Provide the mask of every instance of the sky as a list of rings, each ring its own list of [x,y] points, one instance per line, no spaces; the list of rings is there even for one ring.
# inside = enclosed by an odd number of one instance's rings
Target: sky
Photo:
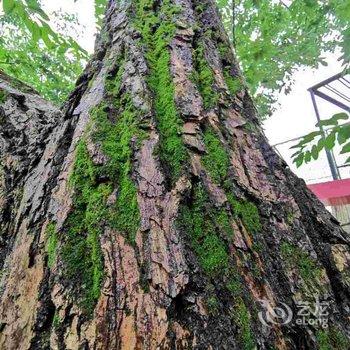
[[[94,48],[95,36],[95,27],[94,23],[95,19],[94,14],[94,0],[78,0],[80,1],[66,0],[55,1],[49,0],[44,0],[42,3],[44,10],[49,14],[53,12],[61,9],[66,12],[72,14],[77,14],[79,22],[84,28],[83,34],[80,38],[75,38],[79,43],[82,47],[90,53],[93,53]]]
[[[280,107],[275,111],[273,115],[264,122],[263,127],[271,145],[275,145],[282,142],[304,135],[315,130],[316,119],[310,96],[307,89],[319,82],[335,74],[339,73],[342,69],[340,62],[337,59],[340,55],[336,53],[334,54],[325,54],[325,60],[329,66],[321,66],[316,69],[301,69],[296,72],[293,77],[295,81],[291,91],[288,95],[281,93],[278,100]],[[75,2],[71,0],[51,1],[47,0],[42,2],[47,12],[57,11],[61,8],[68,13],[77,13],[80,24],[84,26],[83,35],[77,39],[81,46],[91,53],[93,52],[95,38],[94,11],[93,0],[82,0]],[[331,180],[330,173],[325,154],[321,154],[318,160],[303,166],[297,169],[292,162],[290,156],[294,152],[289,148],[296,143],[291,142],[284,145],[278,145],[276,148],[296,174],[304,179],[309,183],[321,182]],[[318,99],[318,103],[321,114],[321,118],[328,118],[340,110],[333,106],[329,103]],[[349,177],[349,168],[341,170],[344,177]],[[346,159],[337,157],[337,162],[340,164]]]
[[[317,122],[316,117],[308,88],[342,71],[341,63],[336,59],[341,55],[333,54],[325,54],[325,61],[329,64],[326,67],[321,65],[316,69],[301,69],[294,74],[295,83],[290,94],[286,95],[282,92],[279,97],[279,101],[280,106],[271,117],[266,120],[263,125],[265,133],[269,140],[271,145],[273,145],[302,136],[316,130],[315,125]],[[318,160],[302,166],[297,169],[289,157],[296,151],[289,148],[297,143],[296,140],[284,145],[278,145],[277,149],[290,166],[293,171],[299,176],[303,178],[309,183],[314,183],[328,181],[332,180],[326,157],[323,151]],[[321,115],[321,119],[326,119],[337,113],[344,111],[326,101],[316,97],[318,107]],[[338,165],[343,164],[346,158],[335,152]],[[349,168],[341,170],[342,177],[349,177]]]

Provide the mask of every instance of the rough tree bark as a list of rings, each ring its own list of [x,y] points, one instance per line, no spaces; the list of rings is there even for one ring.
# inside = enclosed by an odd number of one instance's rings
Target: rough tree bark
[[[269,146],[256,118],[256,112],[245,86],[213,0],[154,0],[122,1],[110,0],[103,29],[97,41],[95,54],[61,112],[43,100],[30,88],[2,74],[0,78],[0,142],[1,148],[0,201],[1,229],[0,349],[347,349],[349,336],[349,260],[349,238],[334,219]],[[267,327],[257,319],[263,302],[273,306],[283,302],[295,312],[299,301],[312,302],[316,296],[329,304],[329,327],[325,329],[318,325],[278,324]]]

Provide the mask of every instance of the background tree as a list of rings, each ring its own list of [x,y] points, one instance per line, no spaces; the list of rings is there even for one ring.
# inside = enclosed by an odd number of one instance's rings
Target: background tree
[[[268,144],[260,128],[255,109],[213,0],[137,0],[131,1],[110,1],[94,55],[61,112],[44,100],[27,86],[2,74],[0,81],[1,96],[0,151],[1,167],[0,196],[1,220],[0,347],[6,349],[158,349],[174,348],[253,349],[349,349],[349,237],[299,179],[295,177]],[[269,328],[258,317],[262,302],[272,308],[282,302],[296,314],[300,302],[314,303],[316,297],[327,304],[327,328],[316,322],[302,324],[274,322]]]
[[[77,27],[81,30],[75,16],[60,12],[53,13],[51,20],[43,10],[40,2],[36,0],[3,0],[2,5],[4,15],[0,16],[0,69],[29,84],[39,91],[41,95],[57,104],[62,103],[73,88],[76,80],[86,63],[89,56],[68,33],[72,34]]]
[[[349,64],[350,58],[350,5],[348,0],[329,0],[325,1],[307,0],[278,1],[270,0],[255,1],[251,0],[220,0],[218,2],[222,10],[225,27],[234,38],[236,52],[241,64],[248,86],[257,103],[260,117],[266,119],[275,109],[278,96],[281,91],[289,93],[293,83],[293,74],[299,67],[308,67],[317,68],[319,64],[326,65],[323,55],[328,52],[339,53],[339,58],[345,66]],[[234,17],[234,24],[231,22]]]

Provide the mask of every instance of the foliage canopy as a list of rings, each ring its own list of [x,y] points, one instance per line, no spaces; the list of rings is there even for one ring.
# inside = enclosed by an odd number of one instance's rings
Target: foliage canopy
[[[234,42],[237,54],[250,90],[256,101],[262,118],[266,117],[273,112],[279,91],[289,92],[293,83],[293,72],[301,66],[316,68],[319,64],[326,65],[323,55],[327,52],[339,52],[339,58],[346,65],[350,60],[350,2],[346,0],[328,0],[322,1],[310,0],[218,0],[225,26]]]
[[[61,11],[53,13],[51,19],[43,9],[40,0],[2,0],[3,14],[0,18],[0,69],[13,76],[33,86],[41,95],[57,104],[62,102],[73,88],[75,80],[80,73],[88,58],[88,54],[72,37],[64,33],[74,33],[74,29],[79,24],[75,15],[65,13]]]
[[[245,78],[252,94],[255,98],[261,117],[266,117],[273,112],[279,91],[289,92],[291,88],[293,72],[300,66],[316,67],[320,64],[327,64],[322,55],[326,52],[340,52],[339,57],[347,65],[350,59],[350,2],[346,0],[279,0],[217,0],[226,29],[235,47]],[[3,14],[0,19],[0,69],[30,84],[46,97],[57,103],[62,102],[71,88],[76,77],[80,74],[87,59],[88,55],[71,36],[65,33],[71,33],[80,26],[75,16],[62,13],[55,13],[50,16],[43,10],[44,0],[2,0]],[[101,27],[106,0],[95,0],[95,14],[97,27]]]

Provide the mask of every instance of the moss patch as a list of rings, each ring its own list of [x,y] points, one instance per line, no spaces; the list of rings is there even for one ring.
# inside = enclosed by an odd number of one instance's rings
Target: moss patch
[[[202,157],[202,161],[203,165],[208,172],[212,180],[216,183],[223,186],[226,191],[227,197],[233,212],[236,216],[241,218],[247,230],[251,233],[257,233],[262,229],[261,225],[259,212],[255,204],[248,201],[236,200],[230,192],[232,191],[232,184],[230,183],[228,171],[230,164],[230,159],[221,141],[213,129],[210,127],[204,131],[204,141],[206,148],[207,154]],[[220,221],[222,218],[218,217]]]
[[[103,262],[99,239],[103,226],[109,225],[125,235],[131,244],[133,242],[140,223],[140,215],[137,200],[137,190],[131,178],[132,164],[132,156],[131,139],[135,136],[142,139],[144,135],[139,129],[137,115],[128,96],[124,96],[120,101],[122,111],[115,123],[111,122],[106,111],[106,106],[102,105],[94,109],[91,113],[93,129],[92,136],[95,143],[100,144],[102,152],[107,156],[108,160],[104,166],[96,166],[90,158],[85,141],[81,140],[78,144],[74,169],[70,181],[75,193],[74,200],[74,209],[67,221],[67,237],[62,249],[62,254],[66,269],[66,277],[73,281],[81,281],[75,293],[86,310],[91,313],[94,305],[100,294],[100,290],[103,278]],[[107,206],[107,200],[117,186],[115,205]]]
[[[251,330],[251,317],[249,312],[242,298],[240,297],[236,299],[235,307],[235,311],[233,317],[235,322],[240,329],[239,336],[240,341],[242,345],[242,349],[247,350],[252,350],[257,348],[255,343],[253,334]]]
[[[215,212],[215,217],[217,225],[221,228],[220,229],[230,237],[231,237],[235,234],[234,233],[231,221],[232,221],[232,217],[228,214],[228,212],[226,208],[220,208],[222,209],[217,209],[213,212]]]
[[[232,194],[228,194],[227,197],[230,204],[234,213],[237,217],[241,218],[243,223],[248,231],[251,233],[255,233],[259,232],[262,228],[260,220],[260,217],[258,209],[254,203],[248,201],[235,199]]]
[[[318,349],[321,350],[329,350],[331,349],[330,344],[330,340],[328,334],[328,332],[324,330],[319,330],[316,335],[317,340],[319,347]]]
[[[228,265],[228,253],[225,243],[219,235],[215,220],[217,212],[215,208],[211,208],[206,192],[201,184],[197,184],[194,188],[193,195],[194,197],[191,205],[184,205],[181,210],[179,221],[184,230],[188,232],[194,249],[199,259],[199,261],[203,269],[207,274],[212,275],[220,274]]]
[[[61,320],[57,311],[56,310],[54,315],[52,324],[55,329],[57,329],[59,326],[61,322]]]
[[[227,289],[231,294],[233,298],[233,302],[234,308],[231,315],[234,322],[239,328],[239,340],[242,346],[242,349],[249,350],[255,349],[255,343],[253,335],[251,328],[251,317],[248,309],[244,301],[243,296],[244,291],[243,290],[242,281],[239,275],[235,271],[231,271],[230,276],[231,274],[230,280],[227,284]]]
[[[73,203],[74,207],[67,220],[65,229],[66,233],[62,247],[62,259],[64,263],[65,277],[72,286],[74,296],[86,312],[90,316],[99,297],[104,274],[103,269],[103,260],[99,237],[105,226],[112,227],[125,236],[130,244],[134,243],[136,233],[140,225],[140,214],[137,199],[137,189],[131,177],[132,173],[133,151],[132,143],[139,144],[148,136],[141,126],[141,116],[134,106],[130,95],[121,91],[121,82],[125,64],[124,57],[117,57],[118,67],[117,71],[106,78],[106,94],[105,101],[90,111],[91,120],[87,132],[89,136],[98,149],[106,158],[103,164],[97,166],[90,157],[85,140],[86,136],[81,139],[76,148],[76,157],[72,174],[69,181],[74,192]],[[114,196],[114,201],[107,204],[108,199]]]
[[[293,245],[287,242],[283,242],[281,246],[281,253],[283,258],[290,267],[296,267],[298,270],[302,279],[308,284],[317,284],[317,283],[322,275],[322,268],[318,267],[315,261],[310,257],[308,253]]]
[[[240,278],[237,274],[232,274],[232,275],[229,282],[227,284],[227,288],[234,298],[240,296],[242,292],[242,282]]]
[[[232,187],[229,180],[228,171],[230,164],[230,160],[226,151],[219,138],[210,126],[204,133],[204,142],[208,153],[202,157],[202,161],[203,165],[208,172],[212,180],[216,183],[223,186],[226,190],[228,200],[231,206],[233,212],[236,216],[241,218],[247,230],[252,233],[258,233],[261,229],[260,216],[256,205],[248,201],[236,200],[231,193]],[[220,216],[218,220],[221,220]]]
[[[5,102],[7,98],[7,94],[4,90],[0,89],[0,104],[4,103]]]
[[[219,94],[214,88],[215,79],[213,70],[212,70],[207,61],[205,55],[205,47],[203,43],[199,43],[197,47],[194,52],[194,64],[195,70],[193,73],[193,79],[197,84],[201,95],[203,100],[204,108],[206,109],[214,107],[217,103],[219,99]]]
[[[218,299],[214,296],[213,295],[209,297],[208,297],[206,301],[206,306],[209,314],[214,316],[218,314],[219,312],[219,303]]]
[[[99,239],[100,234],[107,214],[106,201],[112,190],[111,184],[98,183],[98,169],[93,163],[89,155],[85,141],[81,140],[77,146],[75,163],[73,172],[70,179],[70,183],[74,189],[74,209],[68,218],[66,225],[66,233],[62,248],[62,259],[64,263],[65,278],[71,283],[74,291],[74,295],[81,306],[88,314],[92,313],[94,306],[100,295],[100,289],[103,277],[103,262]]]
[[[204,141],[206,148],[207,154],[202,157],[202,162],[204,166],[215,183],[220,184],[224,182],[228,175],[228,169],[230,165],[229,157],[220,140],[212,128],[208,128],[204,133]]]
[[[46,233],[47,241],[46,246],[46,250],[48,257],[48,265],[51,269],[56,259],[56,254],[58,242],[58,238],[55,225],[54,223],[49,223],[46,228],[45,235]]]
[[[242,78],[238,77],[234,77],[231,72],[232,68],[232,64],[231,63],[233,58],[229,46],[223,43],[219,43],[218,48],[219,54],[222,60],[223,68],[223,73],[225,81],[231,95],[235,95],[241,90],[245,87],[242,81]]]
[[[182,205],[180,212],[179,221],[190,237],[193,248],[198,257],[201,266],[206,274],[212,278],[217,278],[223,276],[230,281],[226,285],[227,290],[231,293],[233,300],[232,320],[237,326],[239,330],[239,340],[242,349],[251,350],[256,348],[251,325],[251,316],[249,310],[244,301],[244,293],[241,278],[232,268],[229,263],[229,255],[225,240],[221,237],[223,233],[229,237],[232,233],[230,222],[230,217],[226,209],[213,207],[202,184],[200,183],[194,185],[192,199],[190,203]],[[215,295],[211,292],[206,301],[207,308],[210,315],[217,315],[220,308],[220,302]]]
[[[338,329],[334,327],[330,327],[329,329],[324,329],[317,331],[316,336],[319,347],[317,348],[320,350],[348,350],[350,347],[350,342],[348,338]]]
[[[135,185],[131,178],[132,166],[132,152],[131,141],[134,136],[141,142],[147,135],[140,129],[140,120],[129,95],[124,95],[119,101],[122,110],[115,123],[111,122],[108,117],[105,106],[101,106],[92,112],[92,119],[96,130],[93,134],[93,140],[97,143],[101,145],[102,152],[108,157],[108,162],[100,171],[104,174],[108,174],[110,180],[118,186],[118,192],[116,198],[116,202],[110,213],[110,224],[120,232],[124,233],[130,242],[134,242],[135,236],[140,223],[140,215],[137,200],[137,190]]]
[[[229,90],[232,95],[236,95],[238,92],[242,90],[243,86],[242,82],[238,79],[240,78],[234,78],[231,74],[228,69],[224,69],[223,74],[224,72],[224,78],[227,86]]]
[[[137,4],[136,15],[136,26],[142,35],[147,51],[146,56],[150,71],[148,79],[148,83],[154,94],[154,104],[156,115],[158,129],[161,138],[159,148],[159,155],[163,165],[167,168],[169,176],[173,183],[180,176],[184,165],[187,159],[187,152],[182,140],[181,133],[182,121],[178,114],[174,99],[175,90],[170,70],[170,55],[168,50],[168,46],[175,33],[176,29],[173,18],[175,14],[179,12],[179,8],[171,4],[169,0],[163,1],[161,6],[156,12],[154,9],[154,1],[150,0],[142,0]]]

